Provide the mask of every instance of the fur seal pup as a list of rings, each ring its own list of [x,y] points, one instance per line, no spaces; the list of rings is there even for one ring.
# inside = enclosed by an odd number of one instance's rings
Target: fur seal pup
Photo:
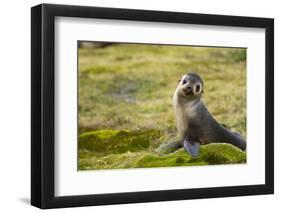
[[[179,133],[179,138],[186,151],[193,156],[197,156],[199,153],[200,144],[219,143],[228,143],[234,145],[242,150],[246,150],[246,141],[241,135],[237,133],[227,129],[221,125],[215,120],[206,107],[201,99],[201,94],[202,96],[204,86],[203,81],[199,75],[195,73],[188,73],[182,77],[174,93],[173,98],[173,105],[176,117],[178,133]]]

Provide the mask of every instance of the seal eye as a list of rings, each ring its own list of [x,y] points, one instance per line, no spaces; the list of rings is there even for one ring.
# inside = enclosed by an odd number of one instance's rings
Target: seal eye
[[[184,79],[182,82],[183,85],[187,83],[186,79],[185,81]]]
[[[196,89],[195,89],[197,93],[200,91],[200,85],[196,85]]]

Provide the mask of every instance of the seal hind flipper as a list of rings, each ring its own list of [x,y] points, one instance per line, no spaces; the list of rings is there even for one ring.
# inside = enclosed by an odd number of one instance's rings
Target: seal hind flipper
[[[200,126],[201,127],[202,127],[200,135],[204,135],[205,136],[204,140],[204,144],[213,143],[227,143],[237,147],[238,148],[243,151],[246,149],[246,140],[237,132],[225,127],[217,122],[207,110],[205,106],[203,107],[206,109],[205,113],[201,113],[200,115],[204,115],[205,119],[207,116],[208,118],[207,122],[206,119],[204,125]]]
[[[198,156],[199,153],[200,143],[191,141],[187,139],[185,139],[183,143],[184,148],[186,151],[188,153],[194,157]]]
[[[225,128],[221,126],[221,127],[216,128],[214,132],[216,133],[214,138],[214,141],[218,142],[222,142],[231,144],[237,147],[243,151],[247,150],[246,149],[246,141],[239,133]]]

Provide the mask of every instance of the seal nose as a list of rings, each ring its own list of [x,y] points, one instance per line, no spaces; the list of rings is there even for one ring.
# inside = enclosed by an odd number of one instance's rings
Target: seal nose
[[[191,86],[188,86],[186,89],[187,92],[191,92],[192,90]]]

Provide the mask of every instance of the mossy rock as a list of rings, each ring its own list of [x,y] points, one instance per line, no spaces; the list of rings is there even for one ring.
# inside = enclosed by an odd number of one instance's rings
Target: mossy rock
[[[137,131],[117,130],[103,130],[93,131],[81,134],[79,138],[79,150],[85,150],[99,153],[108,154],[116,153],[133,152],[148,149],[151,141],[156,139],[160,137],[162,133],[158,130],[150,129],[148,130]]]
[[[231,145],[227,144],[210,144],[208,145],[204,145],[200,147],[200,153],[198,157],[193,157],[190,155],[182,148],[175,152],[167,155],[159,155],[153,154],[147,155],[137,162],[137,167],[161,167],[184,166],[207,165],[233,164],[246,163],[246,153],[241,151],[237,148]]]
[[[231,145],[227,144],[210,144],[208,145],[204,145],[200,147],[200,153],[198,157],[193,157],[190,155],[182,148],[172,153],[166,154],[160,154],[148,150],[143,147],[140,150],[134,149],[134,152],[128,151],[121,153],[112,153],[105,155],[100,156],[95,152],[91,152],[80,150],[79,155],[79,170],[106,169],[142,168],[164,167],[187,166],[213,165],[228,164],[240,164],[246,162],[246,153]],[[131,146],[124,146],[128,148],[132,148]]]

